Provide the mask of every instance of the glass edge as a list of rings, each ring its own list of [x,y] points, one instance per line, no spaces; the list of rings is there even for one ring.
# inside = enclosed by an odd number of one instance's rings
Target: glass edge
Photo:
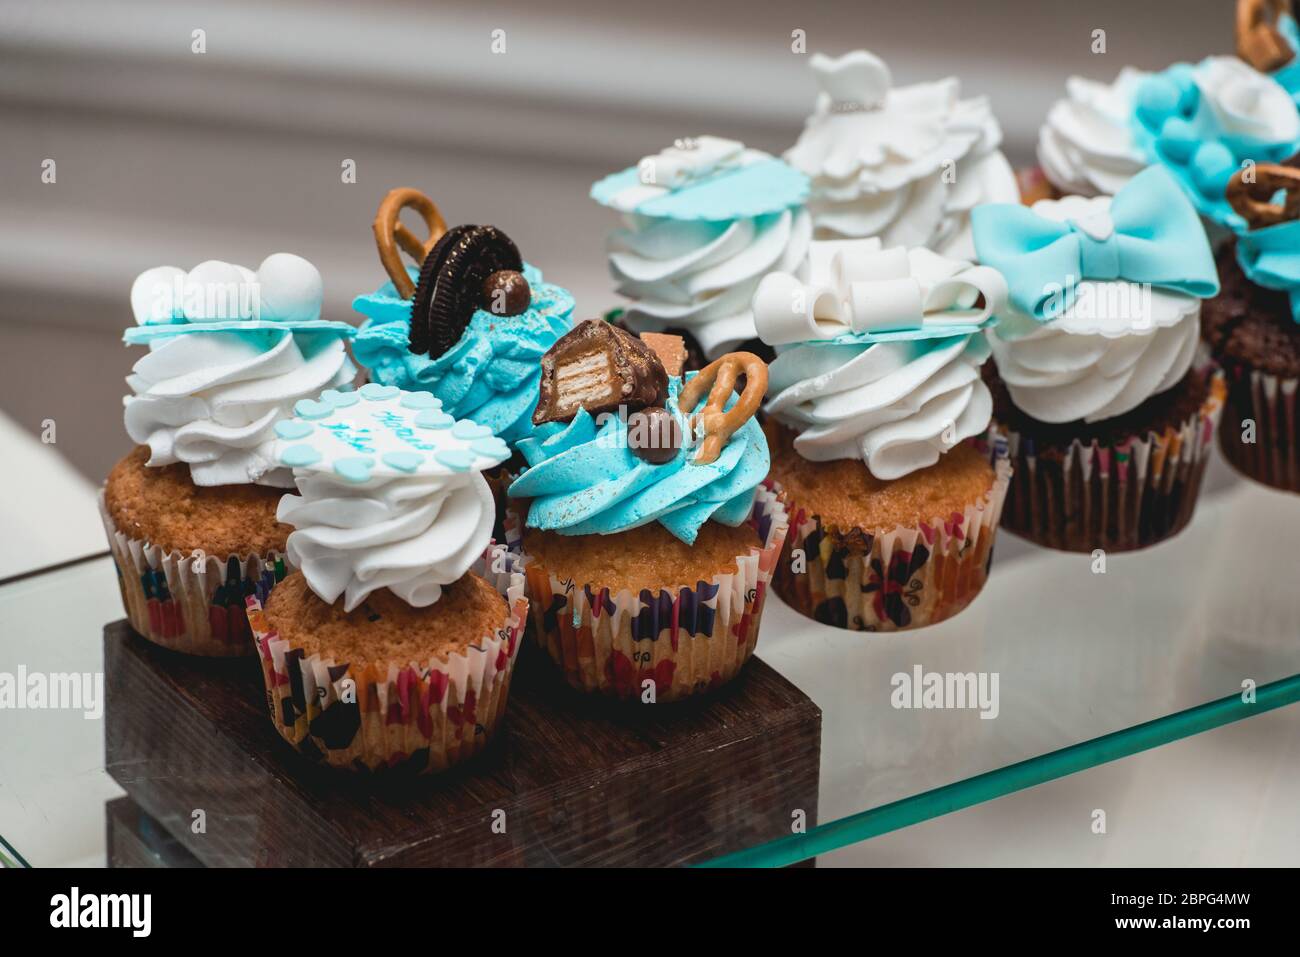
[[[817,826],[803,834],[795,834],[706,861],[696,866],[713,868],[790,866],[822,854],[1060,778],[1300,701],[1300,674],[1256,687],[1254,703],[1245,702],[1241,694],[1235,694],[1012,764]]]

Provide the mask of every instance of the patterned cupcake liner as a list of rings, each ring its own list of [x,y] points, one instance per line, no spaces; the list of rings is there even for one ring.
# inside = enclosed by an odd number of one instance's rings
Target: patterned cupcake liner
[[[735,677],[755,649],[767,589],[788,531],[787,511],[774,494],[760,486],[749,521],[765,544],[735,558],[737,572],[714,574],[710,580],[658,591],[621,589],[618,593],[596,583],[578,583],[555,576],[537,558],[523,554],[536,639],[561,669],[569,684],[580,691],[627,699],[642,698],[651,686],[657,703],[677,700],[716,688]]]
[[[252,655],[255,651],[244,602],[251,596],[263,601],[288,570],[285,557],[277,553],[219,558],[198,549],[188,553],[164,548],[140,539],[132,539],[116,528],[107,508],[102,488],[97,501],[116,568],[126,614],[134,630],[146,639],[167,649],[197,656],[224,657]]]
[[[885,533],[826,525],[805,505],[794,501],[775,480],[770,480],[792,516],[792,530],[773,583],[776,593],[796,611],[819,622],[848,630],[878,632],[915,629],[951,618],[972,602],[987,580],[995,536],[1011,476],[1005,449],[999,445],[991,456],[995,470],[993,486],[982,498],[947,516],[913,527],[898,527]]]
[[[305,756],[334,768],[356,771],[377,771],[396,767],[415,774],[438,772],[465,761],[485,748],[505,713],[511,678],[526,625],[528,605],[523,574],[516,569],[517,558],[493,545],[470,570],[489,580],[508,601],[508,616],[501,628],[446,660],[388,662],[386,666],[369,665],[359,673],[346,662],[307,654],[271,628],[258,598],[249,596],[248,613],[262,669],[271,719],[280,735]]]
[[[1220,447],[1225,458],[1237,471],[1254,480],[1280,490],[1300,493],[1300,412],[1297,408],[1297,392],[1300,380],[1283,378],[1246,367],[1232,360],[1219,359],[1228,380],[1222,425],[1218,433]],[[1254,421],[1253,442],[1247,442],[1247,420]]]
[[[1115,446],[1075,440],[1060,457],[1040,455],[1032,439],[994,421],[988,434],[1006,442],[1015,473],[1002,519],[1003,527],[1038,544],[1065,551],[1088,552],[1100,549],[1110,552],[1132,551],[1153,545],[1178,533],[1192,517],[1210,455],[1214,432],[1224,407],[1225,384],[1221,373],[1210,375],[1208,396],[1200,409],[1178,427],[1131,437]]]

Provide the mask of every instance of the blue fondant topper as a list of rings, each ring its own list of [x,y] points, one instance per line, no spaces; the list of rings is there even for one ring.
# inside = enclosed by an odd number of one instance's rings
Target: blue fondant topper
[[[317,399],[301,399],[295,406],[296,418],[278,422],[275,457],[283,466],[309,472],[330,474],[348,484],[364,484],[372,480],[424,474],[431,475],[489,469],[508,459],[511,452],[503,441],[469,420],[455,420],[441,411],[439,401],[426,393],[419,395],[371,382],[355,392],[326,391]]]
[[[656,155],[643,158],[638,164],[594,183],[590,195],[599,203],[622,212],[675,220],[720,222],[766,215],[805,204],[810,190],[809,177],[780,160],[759,151],[746,149],[738,142],[706,136],[680,142]]]

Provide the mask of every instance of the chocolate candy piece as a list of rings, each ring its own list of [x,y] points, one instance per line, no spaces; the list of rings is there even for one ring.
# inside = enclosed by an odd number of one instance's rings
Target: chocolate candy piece
[[[531,303],[531,288],[523,274],[514,270],[500,270],[491,274],[484,282],[482,290],[482,303],[481,308],[498,316],[511,316],[520,315],[528,309]]]
[[[583,408],[593,415],[623,408],[630,412],[665,403],[667,394],[667,375],[660,360],[648,346],[636,337],[602,320],[594,319],[583,322],[559,339],[542,358],[539,401],[533,415],[534,424],[569,421]]]
[[[653,407],[631,414],[628,419],[627,428],[628,446],[637,457],[650,464],[659,465],[672,461],[681,447],[683,440],[683,432],[677,420],[666,408]]]
[[[485,280],[499,270],[522,271],[522,259],[516,246],[503,232],[492,226],[463,225],[449,229],[434,246],[424,261],[413,299],[409,340],[409,348],[412,353],[440,357],[458,341],[480,303]]]

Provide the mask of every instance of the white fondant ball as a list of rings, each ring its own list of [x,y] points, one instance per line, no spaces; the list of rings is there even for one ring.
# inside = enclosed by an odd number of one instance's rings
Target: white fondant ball
[[[176,279],[184,280],[185,272],[177,266],[159,266],[143,271],[134,281],[129,295],[135,320],[139,325],[171,322],[180,313],[179,304],[175,302],[177,286]]]
[[[200,264],[190,271],[186,280],[183,307],[186,318],[192,321],[214,321],[243,319],[248,317],[248,308],[253,292],[248,286],[244,274],[239,267],[233,264],[211,259]]]
[[[287,321],[306,321],[319,319],[323,294],[323,279],[315,266],[302,257],[289,253],[276,253],[266,258],[256,272],[260,290],[261,317],[268,320]]]

